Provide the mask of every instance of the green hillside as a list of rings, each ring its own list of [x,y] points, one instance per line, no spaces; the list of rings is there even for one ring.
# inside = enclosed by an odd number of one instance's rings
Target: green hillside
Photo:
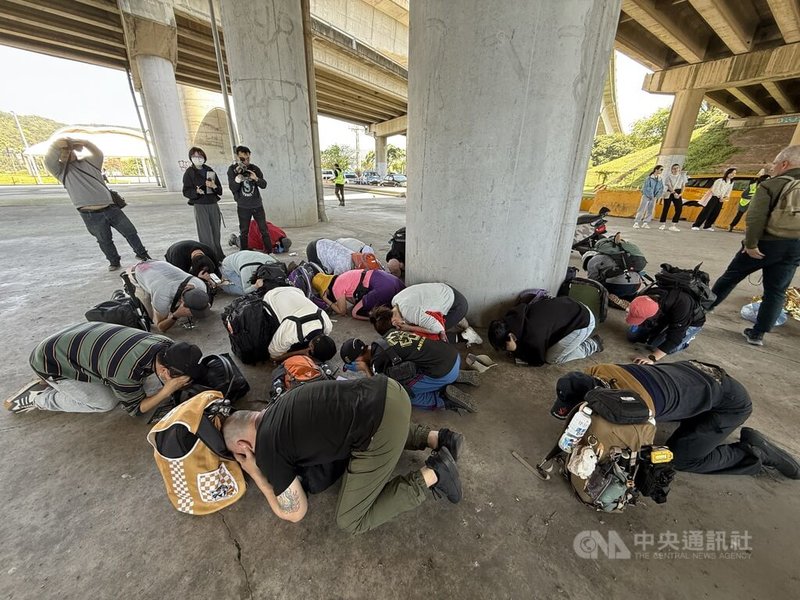
[[[15,160],[11,155],[20,153],[24,148],[12,114],[8,112],[0,111],[0,173],[8,173],[20,170],[19,160]],[[65,125],[61,123],[36,115],[18,115],[19,121],[28,143],[32,145],[48,139],[53,132]]]

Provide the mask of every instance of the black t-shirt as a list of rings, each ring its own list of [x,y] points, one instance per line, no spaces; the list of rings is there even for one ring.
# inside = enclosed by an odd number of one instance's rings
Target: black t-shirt
[[[306,384],[288,392],[265,411],[258,428],[254,453],[259,468],[272,486],[276,495],[283,493],[297,476],[300,467],[327,464],[350,457],[351,452],[367,448],[383,417],[388,379],[384,375],[352,381],[326,381]]]
[[[655,335],[663,331],[666,337],[664,342],[657,348],[668,354],[674,351],[682,342],[690,326],[702,327],[705,322],[704,312],[700,309],[698,301],[688,292],[677,289],[663,290],[655,287],[650,294],[659,304],[659,313],[653,318],[646,322],[647,327],[652,327]]]
[[[422,374],[435,378],[443,377],[452,370],[459,355],[456,347],[443,341],[426,338],[417,334],[393,329],[386,333],[384,339],[402,360],[414,363]],[[382,373],[391,366],[391,360],[383,350],[373,343],[372,348],[373,361],[372,366],[376,373]]]
[[[165,261],[179,268],[188,274],[192,268],[191,256],[192,252],[199,249],[216,264],[216,259],[214,250],[207,245],[203,243],[191,240],[184,240],[172,244],[167,250],[165,254]],[[215,269],[215,274],[220,275],[218,269]]]

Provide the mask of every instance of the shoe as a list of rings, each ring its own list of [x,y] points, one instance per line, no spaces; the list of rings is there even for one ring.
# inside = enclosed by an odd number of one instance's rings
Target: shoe
[[[498,364],[487,355],[476,355],[469,353],[465,360],[467,366],[479,373],[483,373]]]
[[[636,222],[635,221],[632,227],[633,229],[637,229],[640,228],[640,225]]]
[[[239,245],[239,240],[237,234],[231,234],[228,239],[228,246],[230,246],[234,247]]]
[[[438,436],[437,449],[447,448],[455,461],[457,461],[463,445],[464,437],[461,433],[456,432],[446,428],[438,430]]]
[[[650,227],[648,223],[646,222],[644,223],[642,223],[641,227],[649,229]]]
[[[775,469],[785,476],[791,479],[800,479],[800,463],[789,453],[778,446],[761,433],[754,429],[747,427],[742,427],[740,434],[741,443],[746,449],[759,458],[765,467],[770,467]]]
[[[604,348],[603,341],[602,343],[602,338],[597,334],[593,334],[589,339],[594,341],[597,346],[595,353],[599,353],[603,352]]]
[[[13,413],[21,413],[36,409],[34,399],[41,393],[47,390],[50,386],[45,382],[39,379],[28,383],[13,395],[4,401],[4,407]]]
[[[662,231],[666,230],[666,225],[664,224],[662,224],[659,228],[660,231]]]
[[[670,232],[671,231],[678,232],[682,231],[675,225],[673,225],[669,227]]]
[[[700,229],[699,227],[693,226],[692,226],[691,230],[695,231],[699,231]]]
[[[455,383],[467,384],[476,387],[480,385],[479,373],[475,371],[459,370],[459,372]]]
[[[115,271],[119,270],[121,267],[122,266],[118,263],[116,264],[109,264],[108,269],[108,271],[112,272]]]
[[[453,457],[447,447],[444,447],[431,453],[425,463],[426,466],[434,471],[437,477],[437,482],[430,488],[435,498],[445,497],[452,503],[458,503],[462,498],[462,488],[458,471],[457,466]]]
[[[467,327],[463,332],[462,330],[461,335],[466,341],[468,346],[473,345],[479,345],[483,343],[482,339],[472,327]]]
[[[146,252],[142,255],[136,255],[136,258],[143,262],[145,261],[152,260],[152,257]]]
[[[703,231],[706,231],[713,232],[716,230],[712,227],[707,227],[709,228],[704,228]]]
[[[446,409],[455,411],[462,410],[472,413],[478,412],[472,403],[469,395],[452,385],[447,385],[443,391],[442,395]]]
[[[728,227],[728,232],[733,232],[733,227],[731,226]]]
[[[763,339],[764,334],[757,332],[752,328],[748,328],[743,331],[743,334],[749,344],[760,346],[764,346]]]

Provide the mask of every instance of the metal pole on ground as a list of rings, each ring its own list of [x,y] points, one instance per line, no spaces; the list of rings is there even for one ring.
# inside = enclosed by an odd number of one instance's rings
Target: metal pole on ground
[[[318,216],[319,222],[327,222],[328,220],[325,209],[321,170],[321,164],[317,107],[317,100],[314,69],[312,29],[310,11],[310,0],[301,0],[301,7],[303,19],[303,26],[306,68],[307,73],[310,122],[312,141],[312,148],[314,163],[314,169]]]
[[[23,160],[28,166],[29,170],[36,178],[38,184],[42,184],[42,182],[38,167],[35,161],[24,152],[28,150],[28,144],[18,118],[15,112],[11,111],[12,116],[13,116],[24,147],[23,154]]]
[[[209,6],[211,26],[214,46],[224,106],[226,112],[229,132],[229,138],[231,146],[231,153],[234,159],[236,158],[234,150],[237,145],[237,132],[235,128],[229,99],[227,82],[225,74],[225,67],[223,61],[219,34],[214,7],[214,0],[209,0]]]

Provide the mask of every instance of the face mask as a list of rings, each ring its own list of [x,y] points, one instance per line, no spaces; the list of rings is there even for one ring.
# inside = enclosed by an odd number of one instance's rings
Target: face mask
[[[191,160],[194,166],[198,167],[202,166],[205,162],[205,159],[201,157],[191,157]]]

